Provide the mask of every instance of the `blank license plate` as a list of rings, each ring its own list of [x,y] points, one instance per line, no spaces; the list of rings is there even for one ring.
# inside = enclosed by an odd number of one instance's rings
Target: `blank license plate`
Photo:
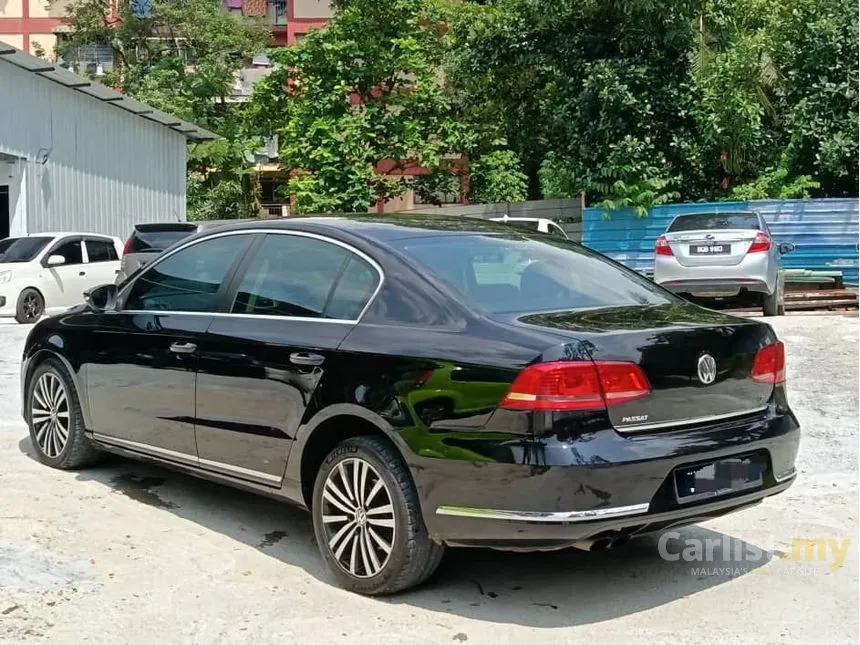
[[[761,487],[767,463],[763,457],[756,455],[743,457],[733,458],[716,461],[708,464],[680,468],[674,471],[675,489],[677,501],[682,504]]]
[[[713,244],[711,245],[690,245],[689,249],[691,255],[712,255],[729,254],[731,251],[731,246],[728,244]]]

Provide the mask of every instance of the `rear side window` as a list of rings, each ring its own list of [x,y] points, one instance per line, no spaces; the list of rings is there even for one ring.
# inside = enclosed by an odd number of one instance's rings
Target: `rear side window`
[[[378,285],[379,279],[378,273],[368,263],[354,255],[352,255],[335,288],[325,312],[327,317],[345,320],[353,320],[357,319]]]
[[[206,312],[215,310],[218,291],[230,268],[248,241],[248,235],[232,235],[203,241],[178,251],[143,272],[134,283],[124,308],[128,310]]]
[[[87,239],[85,242],[89,261],[90,263],[110,261],[117,261],[119,258],[115,247],[113,243],[108,241]]]
[[[332,289],[350,255],[345,248],[317,239],[293,235],[270,234],[266,236],[241,281],[231,311],[235,313],[298,317],[322,317]]]
[[[547,236],[495,236],[474,234],[398,240],[394,244],[428,271],[447,283],[478,308],[491,313],[521,313],[620,306],[667,304],[678,300],[642,276],[572,242]]]
[[[130,241],[129,252],[161,251],[167,248],[195,232],[196,227],[192,226],[166,226],[162,228],[151,227],[135,229]]]
[[[713,214],[692,214],[678,216],[670,225],[667,232],[677,232],[701,230],[738,229],[760,230],[760,224],[758,216],[753,213],[715,213]]]

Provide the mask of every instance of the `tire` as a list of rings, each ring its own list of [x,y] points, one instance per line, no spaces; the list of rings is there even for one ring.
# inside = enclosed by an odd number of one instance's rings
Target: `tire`
[[[45,308],[45,303],[42,294],[37,290],[33,288],[26,288],[19,295],[16,307],[15,320],[21,324],[31,324],[37,322],[44,312]]]
[[[312,513],[315,536],[322,556],[340,586],[352,592],[372,596],[393,594],[422,583],[432,575],[440,564],[445,548],[430,539],[422,518],[419,498],[407,466],[396,449],[384,437],[362,436],[345,440],[329,453],[317,473],[313,494]],[[353,503],[358,495],[355,491],[363,491],[364,504]]]
[[[48,359],[35,368],[29,378],[26,389],[25,414],[30,433],[31,441],[41,462],[57,469],[79,469],[96,463],[102,455],[84,433],[84,424],[77,393],[65,367],[56,359]]]
[[[769,317],[781,315],[785,314],[784,297],[784,288],[780,280],[778,281],[776,288],[773,294],[763,294],[762,303],[763,315]]]

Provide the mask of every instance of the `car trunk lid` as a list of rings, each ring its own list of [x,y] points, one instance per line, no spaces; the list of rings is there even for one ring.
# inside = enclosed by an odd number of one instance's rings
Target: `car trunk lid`
[[[579,341],[594,361],[615,361],[632,362],[639,366],[649,381],[651,392],[646,396],[608,407],[609,420],[620,431],[645,431],[687,424],[700,423],[758,412],[765,407],[773,392],[773,384],[756,382],[752,377],[753,364],[758,350],[776,340],[769,325],[729,316],[684,303],[652,307],[634,306],[523,315],[518,318],[518,323],[561,332]]]
[[[747,229],[730,229],[726,230],[707,230],[667,233],[665,237],[673,254],[681,265],[690,267],[703,266],[733,266],[739,264],[746,255],[755,239],[758,231]]]

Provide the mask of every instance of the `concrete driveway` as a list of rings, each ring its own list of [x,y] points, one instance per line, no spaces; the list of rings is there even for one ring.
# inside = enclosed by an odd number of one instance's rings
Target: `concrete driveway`
[[[522,554],[450,550],[436,578],[419,590],[384,600],[361,598],[331,586],[316,549],[308,516],[290,507],[164,470],[116,458],[95,469],[77,473],[55,471],[36,463],[19,411],[18,367],[27,327],[0,323],[0,643],[206,644],[288,644],[537,643],[757,643],[819,642],[829,644],[858,643],[858,319],[844,316],[788,316],[771,322],[789,349],[789,398],[804,428],[799,479],[789,491],[747,511],[611,551]]]

